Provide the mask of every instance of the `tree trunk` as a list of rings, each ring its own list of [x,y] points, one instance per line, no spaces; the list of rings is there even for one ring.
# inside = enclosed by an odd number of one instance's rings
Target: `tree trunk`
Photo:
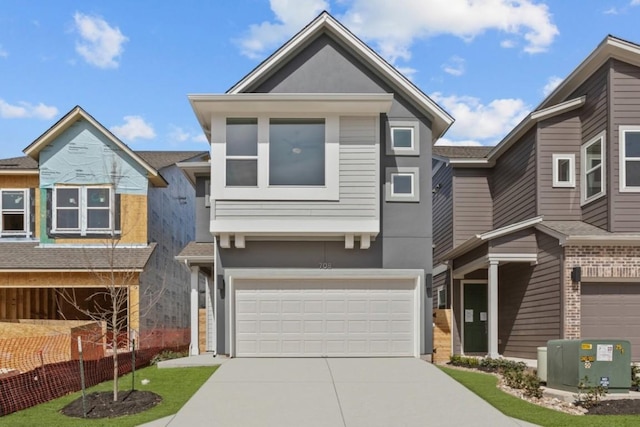
[[[118,310],[114,309],[112,315],[112,335],[113,367],[113,400],[115,403],[118,399],[118,360],[117,345],[118,347],[117,338],[117,329],[116,325],[117,317],[117,311]]]

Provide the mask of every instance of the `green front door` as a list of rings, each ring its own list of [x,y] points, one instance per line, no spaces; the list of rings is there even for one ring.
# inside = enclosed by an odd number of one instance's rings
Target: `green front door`
[[[488,350],[488,339],[487,335],[488,327],[487,298],[487,285],[483,284],[464,284],[464,309],[462,315],[462,320],[464,327],[464,353],[486,353]]]

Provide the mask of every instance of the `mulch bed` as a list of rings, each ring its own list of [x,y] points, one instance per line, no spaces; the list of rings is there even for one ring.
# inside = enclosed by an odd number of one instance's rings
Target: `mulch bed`
[[[604,400],[588,409],[587,415],[636,415],[640,414],[640,399],[617,399],[613,400]]]
[[[145,411],[155,406],[163,400],[160,395],[147,391],[142,391],[135,390],[131,391],[121,391],[118,395],[118,401],[113,402],[113,391],[89,393],[86,397],[86,404],[87,418],[95,419],[104,418],[110,418],[134,414]],[[63,408],[61,412],[65,415],[72,417],[84,418],[82,396]]]

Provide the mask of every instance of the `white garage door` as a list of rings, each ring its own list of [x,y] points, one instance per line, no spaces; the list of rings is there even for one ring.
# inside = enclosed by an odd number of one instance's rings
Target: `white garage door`
[[[631,353],[633,361],[640,361],[640,284],[636,283],[582,283],[581,288],[581,338],[588,338],[612,339],[617,338],[625,339],[630,341],[632,349]]]
[[[240,282],[235,284],[235,352],[237,357],[302,357],[337,356],[343,357],[374,356],[415,356],[415,285],[413,280],[400,280],[383,282],[350,280],[342,282],[305,280],[295,281]]]

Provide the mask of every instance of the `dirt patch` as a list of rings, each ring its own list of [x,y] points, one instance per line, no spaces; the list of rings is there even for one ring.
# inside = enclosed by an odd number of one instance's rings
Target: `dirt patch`
[[[102,418],[110,418],[117,417],[139,413],[147,410],[155,406],[163,400],[160,395],[147,391],[140,391],[134,390],[126,392],[120,392],[117,401],[113,401],[113,394],[111,391],[107,392],[97,392],[91,393],[86,396],[86,404],[87,418],[97,419]],[[82,396],[62,409],[61,412],[65,415],[72,417],[84,418]]]

